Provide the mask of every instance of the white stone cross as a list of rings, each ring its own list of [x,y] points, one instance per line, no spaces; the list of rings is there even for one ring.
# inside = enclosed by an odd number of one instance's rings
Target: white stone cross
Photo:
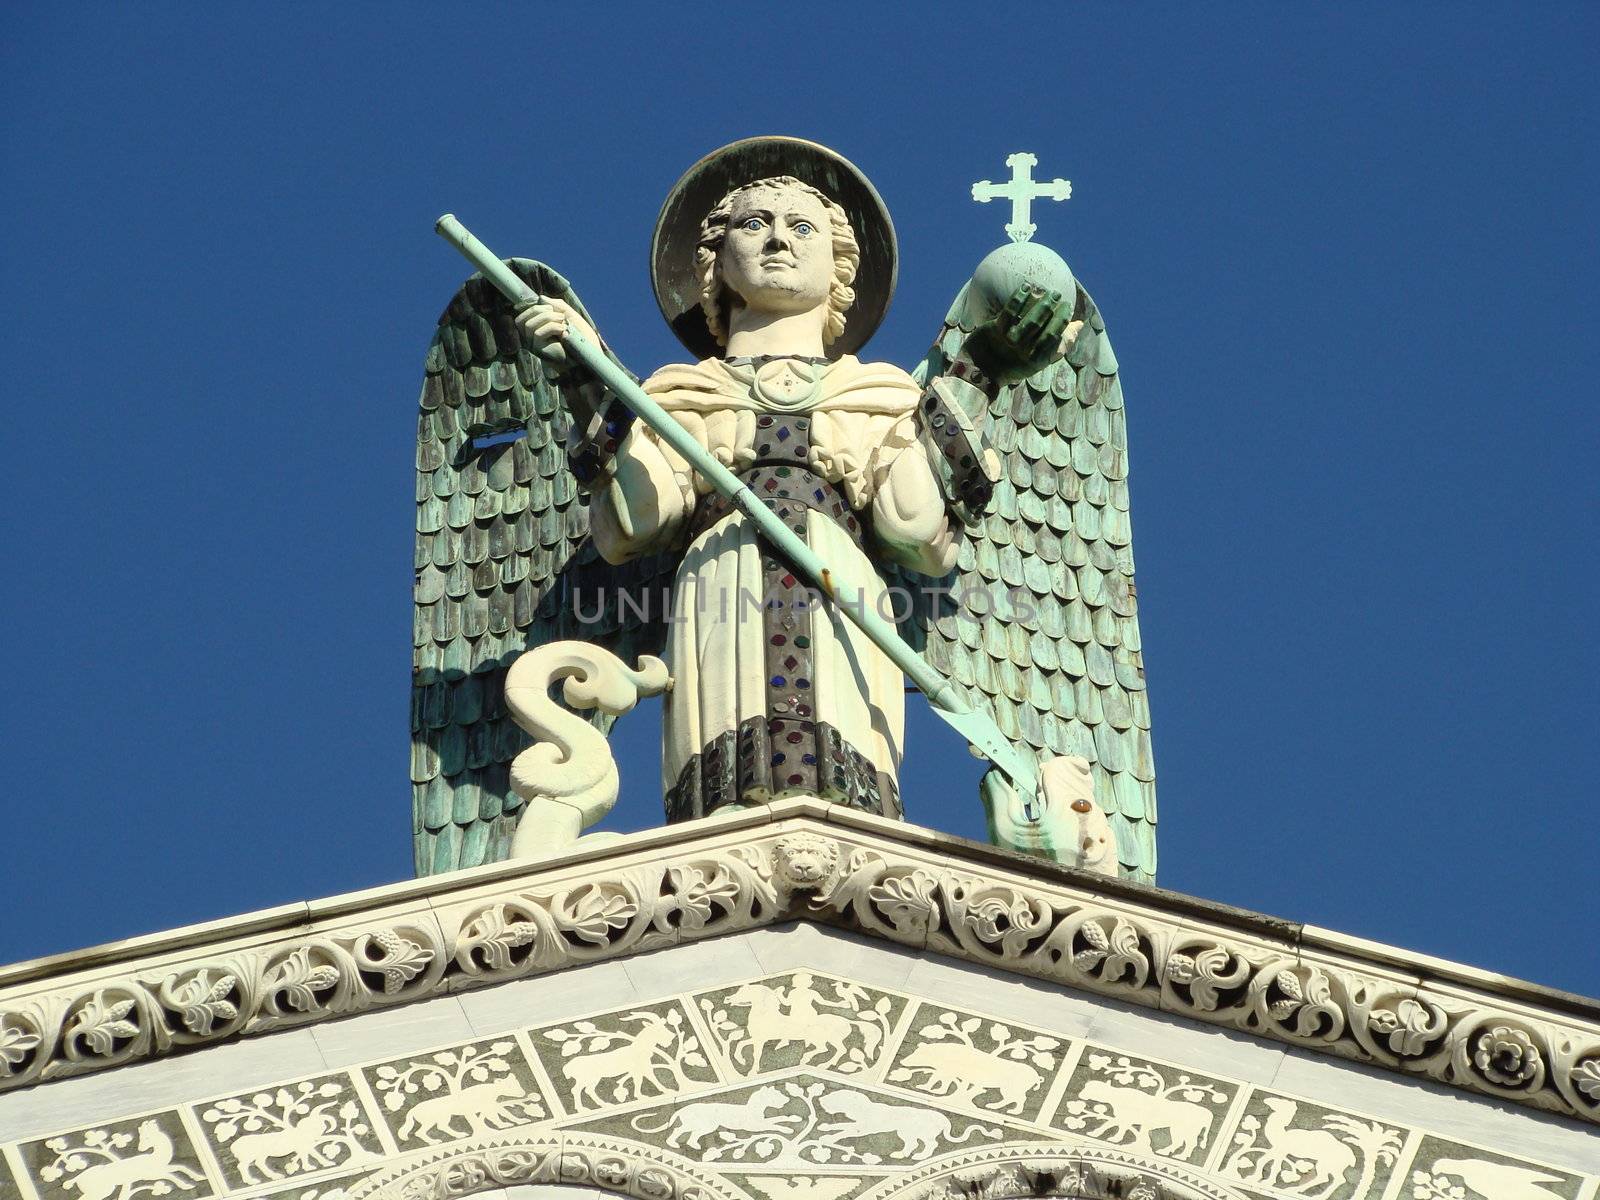
[[[1030,202],[1037,197],[1062,201],[1071,197],[1071,182],[1059,178],[1046,182],[1033,180],[1031,172],[1039,161],[1033,153],[1020,152],[1008,155],[1007,164],[1012,168],[1012,179],[1001,185],[987,180],[972,184],[972,199],[985,203],[995,199],[1010,198],[1012,205],[1011,221],[1004,228],[1014,242],[1027,242],[1038,227],[1030,221]]]

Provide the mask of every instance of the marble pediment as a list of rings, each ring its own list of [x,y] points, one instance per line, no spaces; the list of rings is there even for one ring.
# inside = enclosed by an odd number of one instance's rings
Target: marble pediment
[[[1592,1002],[1148,887],[1079,874],[909,826],[797,801],[629,838],[537,864],[501,864],[203,926],[0,971],[0,1200],[291,1200],[361,1200],[579,1188],[657,1200],[878,1200],[890,1196],[1027,1195],[1344,1200],[1593,1200],[1600,1185],[1600,1027]]]

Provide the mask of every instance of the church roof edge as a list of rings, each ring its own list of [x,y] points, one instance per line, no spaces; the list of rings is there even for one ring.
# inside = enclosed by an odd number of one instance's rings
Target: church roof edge
[[[997,969],[1575,1117],[1600,1123],[1600,1001],[1327,930],[1153,887],[1089,874],[938,832],[808,800],[794,800],[638,833],[535,862],[500,863],[261,911],[0,968],[0,1026],[22,1058],[0,1056],[0,1090],[118,1066],[214,1043],[785,921],[810,920]]]

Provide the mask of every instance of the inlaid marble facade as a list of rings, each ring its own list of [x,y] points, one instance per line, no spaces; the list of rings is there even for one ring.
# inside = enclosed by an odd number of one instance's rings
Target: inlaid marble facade
[[[973,1162],[998,1149],[1115,1152],[1215,1190],[1187,1192],[1265,1200],[1593,1200],[1600,1179],[1394,1121],[985,1013],[811,969],[787,971],[400,1055],[16,1142],[0,1152],[0,1200],[246,1200],[353,1200],[375,1193],[375,1177],[448,1150],[526,1145],[632,1147],[647,1161],[699,1170],[749,1200],[855,1200],[935,1161]]]

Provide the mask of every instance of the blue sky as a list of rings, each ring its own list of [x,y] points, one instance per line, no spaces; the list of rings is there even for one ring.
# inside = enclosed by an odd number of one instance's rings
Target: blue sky
[[[1040,214],[1038,238],[1064,254],[1106,315],[1128,397],[1135,544],[1161,803],[1163,885],[1596,995],[1596,588],[1595,233],[1598,11],[1592,6],[1092,7],[1088,6],[608,8],[357,6],[14,6],[0,70],[9,429],[5,855],[0,871],[0,962],[403,878],[410,872],[407,764],[414,403],[432,323],[466,271],[430,225],[451,209],[501,253],[544,258],[572,279],[612,344],[640,372],[678,353],[648,293],[646,246],[658,204],[681,170],[710,148],[751,133],[788,132],[832,144],[869,172],[894,213],[902,245],[900,293],[869,353],[907,365],[919,359],[959,284],[1002,235],[1005,212],[966,195],[1019,148],[1075,183],[1074,199]],[[916,717],[905,787],[913,820],[978,836],[977,765],[933,718]],[[641,714],[622,737],[624,829],[658,823],[652,726]]]

